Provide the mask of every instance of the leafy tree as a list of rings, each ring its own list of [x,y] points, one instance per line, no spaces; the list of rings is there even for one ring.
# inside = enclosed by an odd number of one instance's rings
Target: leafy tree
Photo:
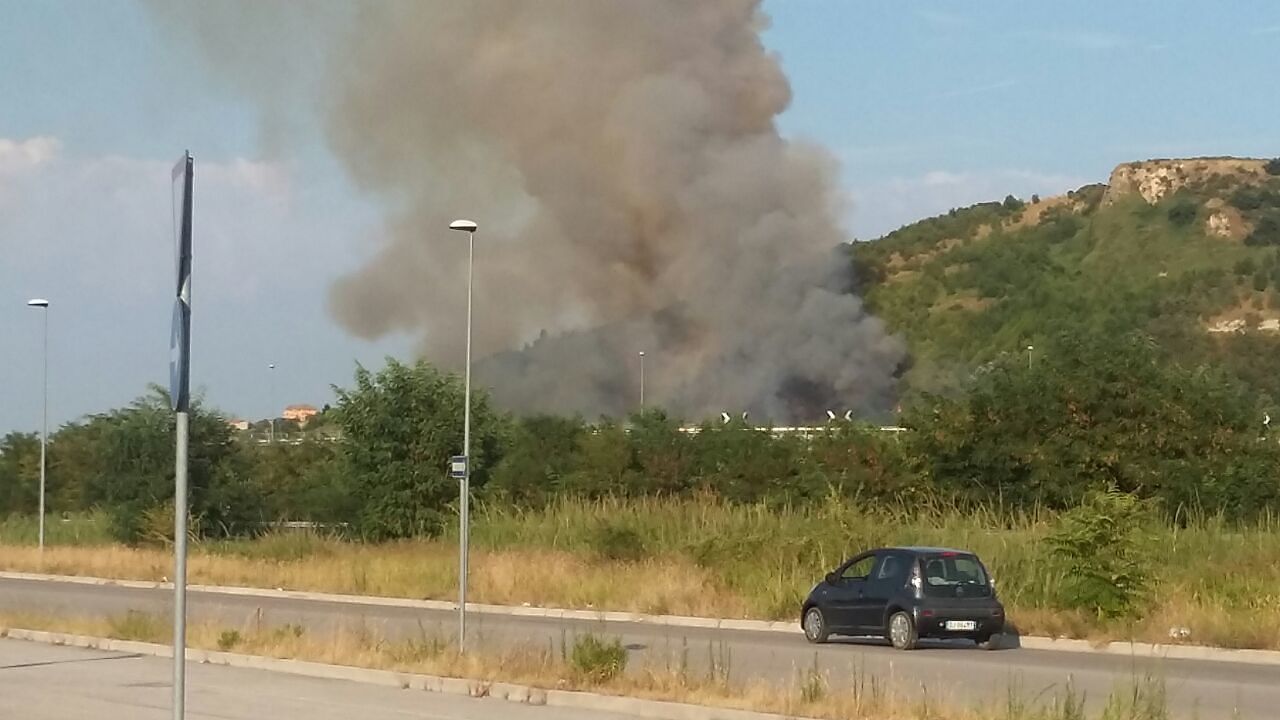
[[[1276,504],[1279,489],[1269,472],[1259,470],[1280,457],[1275,443],[1258,443],[1259,398],[1222,372],[1177,367],[1142,337],[1096,334],[1062,336],[1048,343],[1040,361],[1029,367],[1022,357],[997,360],[977,374],[966,396],[954,399],[935,398],[910,412],[907,422],[919,429],[912,442],[923,471],[940,486],[970,497],[1023,504],[1039,502],[1055,508],[1071,507],[1089,491],[1107,487],[1162,500],[1171,512],[1181,507],[1207,507],[1240,517]]]
[[[134,401],[130,406],[89,417],[88,421],[63,428],[50,448],[57,447],[59,483],[64,486],[80,486],[86,505],[103,507],[110,516],[114,536],[124,542],[171,539],[175,465],[174,418],[166,391],[153,386],[151,393]],[[188,484],[193,533],[227,535],[241,531],[258,516],[258,504],[245,481],[244,461],[226,418],[195,401],[189,414]]]
[[[335,388],[337,399],[336,412],[342,431],[345,472],[360,503],[355,525],[364,536],[375,539],[399,538],[440,533],[452,515],[450,508],[457,498],[458,481],[449,478],[448,458],[462,452],[464,392],[461,378],[440,372],[423,360],[409,366],[390,359],[385,368],[375,374],[360,366],[355,373],[355,385],[352,389]],[[484,392],[472,393],[471,481],[474,491],[483,488],[500,459],[505,420],[493,411]]]
[[[680,423],[661,410],[651,409],[633,416],[629,435],[637,472],[629,488],[632,493],[651,495],[676,495],[689,489],[693,464],[693,441],[685,434],[680,431]]]
[[[341,467],[337,443],[305,439],[297,444],[275,443],[263,445],[256,444],[247,450],[249,482],[254,496],[258,499],[260,516],[266,521],[283,520],[302,520],[331,523],[350,522],[354,516],[356,495],[349,486]]]
[[[568,489],[567,480],[580,466],[579,445],[588,431],[581,418],[564,418],[551,415],[536,415],[516,420],[508,444],[486,487],[486,495],[495,501],[512,503],[524,507],[542,507],[557,493]]]
[[[577,445],[577,458],[576,469],[566,480],[565,487],[570,493],[586,497],[621,496],[628,494],[628,489],[635,471],[631,443],[625,428],[615,422],[606,420],[595,426],[579,437]]]
[[[806,472],[803,440],[793,437],[773,437],[769,432],[735,421],[725,425],[704,424],[693,442],[694,471],[698,488],[734,502],[755,502],[765,500],[781,503],[793,502],[822,494],[826,489],[825,484],[812,483],[814,476]]]
[[[38,508],[40,441],[38,434],[11,432],[0,439],[0,514],[35,514]]]

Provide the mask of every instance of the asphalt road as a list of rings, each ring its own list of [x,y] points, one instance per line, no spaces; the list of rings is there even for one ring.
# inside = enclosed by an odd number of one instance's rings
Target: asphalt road
[[[248,720],[306,718],[310,720],[514,720],[630,720],[625,716],[558,708],[521,705],[493,699],[478,699],[253,670],[189,663],[187,673],[187,717],[191,720]],[[0,639],[0,717],[28,720],[66,720],[76,718],[99,720],[166,720],[171,718],[171,663],[169,659]]]
[[[687,667],[690,674],[724,674],[734,681],[793,683],[816,666],[837,687],[874,682],[904,688],[933,702],[1004,698],[1012,685],[1022,697],[1050,697],[1069,683],[1096,708],[1111,693],[1147,676],[1162,680],[1176,716],[1262,720],[1280,716],[1280,667],[1229,662],[1140,658],[1114,655],[1023,649],[981,651],[969,644],[935,645],[911,652],[899,652],[880,643],[849,641],[814,647],[797,634],[659,627],[651,625],[473,614],[468,620],[473,646],[506,647],[521,643],[540,648],[560,648],[581,632],[620,637],[632,653],[632,666]],[[210,622],[233,628],[298,624],[317,634],[342,628],[370,630],[389,638],[452,637],[456,614],[444,611],[192,592],[188,600],[192,622]],[[165,616],[170,607],[171,591],[46,581],[0,579],[0,610],[83,616],[115,617],[133,609]]]

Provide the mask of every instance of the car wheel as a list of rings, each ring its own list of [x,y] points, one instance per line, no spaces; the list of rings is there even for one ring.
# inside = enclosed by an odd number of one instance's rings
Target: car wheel
[[[1000,634],[993,634],[991,635],[979,636],[975,638],[975,642],[980,649],[987,650],[993,650],[998,649]]]
[[[915,648],[918,640],[918,634],[912,617],[905,612],[899,611],[891,616],[888,625],[888,637],[894,648],[901,650],[910,650]]]
[[[827,642],[830,632],[828,625],[820,608],[814,606],[805,611],[802,623],[802,627],[806,638],[810,643],[821,644]]]

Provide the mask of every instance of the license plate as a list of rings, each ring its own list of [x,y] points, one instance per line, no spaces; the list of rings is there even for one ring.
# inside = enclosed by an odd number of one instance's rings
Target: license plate
[[[945,629],[949,631],[970,631],[975,630],[977,625],[976,621],[968,620],[958,621],[954,620],[952,621],[946,621],[944,625]]]

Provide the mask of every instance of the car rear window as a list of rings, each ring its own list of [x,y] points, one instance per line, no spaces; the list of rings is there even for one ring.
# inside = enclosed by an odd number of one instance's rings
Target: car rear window
[[[931,597],[978,597],[989,596],[991,592],[988,578],[981,564],[976,557],[970,554],[946,553],[921,557],[924,595]]]

